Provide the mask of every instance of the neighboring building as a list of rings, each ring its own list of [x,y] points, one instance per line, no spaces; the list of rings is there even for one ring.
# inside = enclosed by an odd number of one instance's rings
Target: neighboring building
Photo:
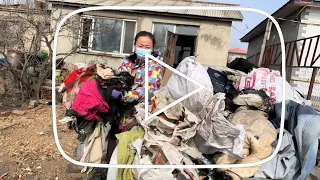
[[[242,58],[246,59],[247,57],[247,51],[244,50],[239,48],[233,48],[235,49],[230,49],[228,52],[228,63],[232,62],[235,58]]]
[[[45,8],[44,3],[39,1],[35,1],[31,4],[15,4],[11,5],[1,4],[0,7],[0,25],[1,29],[0,34],[0,58],[4,58],[4,56],[8,56],[9,61],[14,67],[18,66],[22,67],[21,63],[14,60],[13,56],[17,57],[15,52],[21,53],[36,54],[43,47],[45,43],[41,40],[43,33],[40,35],[39,31],[44,32],[50,27],[50,21],[45,21],[50,18],[50,14]],[[38,27],[38,33],[36,27]]]
[[[288,2],[274,13],[272,15],[278,22],[281,28],[285,42],[288,42],[310,37],[320,35],[320,1],[316,2],[317,0],[298,0],[290,0]],[[248,52],[247,56],[250,61],[256,61],[258,58],[258,54],[260,53],[263,40],[266,29],[267,22],[267,18],[259,24],[243,37],[241,39],[242,42],[248,42]],[[273,24],[268,45],[278,44],[280,41],[278,33],[274,25]],[[281,62],[281,55],[278,60],[278,62]],[[302,42],[300,45],[299,49],[301,49]],[[315,47],[311,47],[310,51],[314,52],[311,49]],[[320,61],[319,61],[317,65],[320,65]],[[296,56],[295,59],[296,64]],[[302,58],[303,60],[306,58]]]
[[[303,94],[308,95],[309,86],[312,75],[313,68],[320,67],[320,40],[320,0],[291,0],[271,15],[279,22],[286,46],[286,52],[287,71],[286,69],[287,80]],[[249,42],[247,58],[250,62],[257,63],[259,58],[268,20],[266,19],[241,38],[241,42]],[[265,62],[270,61],[266,64],[272,64],[267,67],[280,70],[281,64],[281,50],[279,45],[280,41],[278,33],[274,25],[273,24],[271,31],[270,36],[264,56]],[[320,73],[318,70],[318,75],[315,76],[315,83],[313,87],[312,100],[316,101],[320,101]]]
[[[156,36],[156,50],[162,51],[162,58],[167,53],[175,52],[173,67],[177,66],[180,61],[187,56],[196,55],[199,62],[205,65],[225,66],[227,62],[229,41],[230,41],[231,26],[233,21],[242,21],[243,17],[240,11],[200,10],[145,10],[141,11],[129,10],[102,10],[79,13],[76,17],[82,20],[82,28],[78,30],[81,34],[78,42],[81,48],[77,53],[69,57],[67,61],[73,63],[84,63],[89,64],[93,62],[103,62],[115,67],[119,66],[123,57],[128,54],[132,53],[134,49],[133,43],[136,33],[143,30],[151,32]],[[94,0],[90,1],[84,0],[52,0],[51,3],[53,12],[58,13],[53,10],[58,8],[65,13],[83,7],[100,6],[104,5],[109,6],[191,6],[208,6],[219,7],[224,6],[229,7],[238,5],[203,2],[199,2],[188,0],[120,0],[116,0],[112,1],[108,0],[102,1]],[[166,34],[167,29],[175,34],[173,49],[166,49],[166,43],[167,39]],[[72,45],[65,39],[59,39],[58,52],[66,52]],[[83,29],[93,29],[90,33],[83,34]],[[164,58],[165,63],[167,58]]]

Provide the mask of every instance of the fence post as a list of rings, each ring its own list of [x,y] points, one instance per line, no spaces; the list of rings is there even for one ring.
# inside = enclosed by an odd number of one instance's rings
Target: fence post
[[[261,47],[261,51],[258,63],[258,67],[261,67],[263,58],[264,58],[264,54],[267,43],[268,39],[269,40],[272,27],[272,21],[269,19],[267,23],[266,29],[264,37],[262,46]]]
[[[316,73],[317,75],[318,68],[313,68],[313,71],[310,84],[309,87],[307,98],[307,100],[311,100],[312,92],[315,81]]]

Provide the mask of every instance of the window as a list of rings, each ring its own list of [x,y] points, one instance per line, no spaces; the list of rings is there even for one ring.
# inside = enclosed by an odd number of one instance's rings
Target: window
[[[164,51],[164,47],[166,39],[166,31],[170,31],[177,34],[186,35],[197,36],[198,34],[198,30],[199,28],[195,26],[183,25],[168,24],[162,23],[153,23],[153,33],[155,37],[156,41],[156,45],[155,49],[161,52],[162,54]]]
[[[116,19],[97,17],[82,17],[81,37],[79,42],[81,49],[85,49],[89,51],[110,53],[117,54],[129,54],[133,52],[133,47],[134,37],[136,33],[136,20],[128,20]]]

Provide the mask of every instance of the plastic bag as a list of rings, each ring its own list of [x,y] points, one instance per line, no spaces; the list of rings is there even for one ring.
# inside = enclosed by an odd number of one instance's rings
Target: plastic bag
[[[213,96],[213,87],[209,76],[206,69],[198,62],[196,62],[195,57],[191,56],[184,59],[179,65],[176,69],[180,72],[184,74],[195,81],[205,86],[205,88],[193,95],[188,98],[181,103],[194,114],[198,114],[209,102],[207,102],[209,98]],[[173,74],[169,80],[165,87],[168,92],[172,98],[176,100],[199,88],[197,85],[182,77],[177,74]]]
[[[225,93],[217,93],[211,100],[212,104],[207,107],[206,114],[206,118],[199,124],[197,128],[197,132],[195,138],[195,143],[198,147],[199,151],[205,154],[213,154],[217,152],[222,152],[230,155],[233,157],[242,158],[242,151],[244,144],[245,136],[245,132],[244,128],[240,125],[236,125],[236,126],[231,123],[225,118],[223,114],[225,107],[225,103],[224,101],[225,97]]]
[[[259,68],[252,71],[247,75],[242,76],[240,80],[236,85],[237,90],[249,89],[262,90],[266,92],[266,93],[270,98],[271,103],[275,104],[276,103],[280,103],[283,101],[282,90],[283,89],[282,82],[282,78],[279,71],[275,71],[273,70],[271,71],[267,68]],[[286,100],[292,100],[298,103],[306,105],[311,105],[311,103],[300,96],[300,95],[287,81],[285,85],[286,87]]]

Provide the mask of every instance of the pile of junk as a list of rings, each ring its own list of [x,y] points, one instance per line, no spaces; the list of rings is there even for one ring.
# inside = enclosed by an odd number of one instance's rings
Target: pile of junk
[[[282,142],[279,150],[273,159],[261,165],[237,168],[193,169],[169,169],[155,168],[129,169],[81,167],[81,172],[87,174],[88,179],[121,180],[151,180],[158,179],[173,180],[178,179],[203,180],[207,179],[218,180],[263,179],[306,180],[310,175],[312,170],[316,165],[320,131],[320,115],[311,105],[311,101],[305,100],[301,94],[286,82],[285,109],[285,128],[284,133],[280,135],[280,130],[282,106],[282,78],[280,72],[266,68],[259,68],[242,59],[237,59],[225,67],[206,67],[202,65],[192,56],[184,59],[176,69],[205,87],[200,91],[154,117],[149,119],[145,119],[145,102],[128,103],[121,101],[121,94],[125,93],[134,87],[133,78],[129,73],[117,71],[101,64],[97,64],[75,70],[68,75],[59,91],[63,97],[63,103],[67,109],[65,116],[60,122],[65,124],[77,133],[79,142],[73,158],[81,162],[104,164],[148,165],[199,165],[222,164],[247,164],[261,161],[273,154],[278,143],[278,139],[282,135]],[[165,85],[149,94],[148,105],[148,114],[153,114],[199,87],[177,74],[173,74]],[[129,109],[134,120],[130,122],[123,122],[128,120],[126,115]]]

